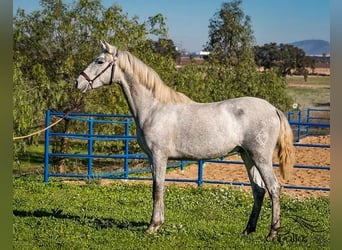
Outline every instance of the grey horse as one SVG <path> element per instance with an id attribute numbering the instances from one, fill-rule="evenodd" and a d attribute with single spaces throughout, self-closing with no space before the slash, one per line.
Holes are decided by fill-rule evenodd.
<path id="1" fill-rule="evenodd" d="M 213 103 L 198 103 L 181 93 L 173 90 L 165 84 L 154 70 L 127 51 L 122 51 L 107 43 L 101 41 L 103 51 L 78 77 L 75 82 L 75 86 L 82 92 L 114 83 L 120 84 L 136 123 L 138 143 L 149 158 L 153 179 L 153 208 L 151 220 L 147 232 L 152 233 L 156 232 L 164 222 L 164 184 L 168 159 L 204 159 L 215 158 L 233 152 L 238 152 L 245 163 L 253 192 L 254 204 L 244 234 L 248 234 L 255 231 L 266 190 L 269 194 L 272 202 L 272 216 L 270 230 L 267 238 L 274 238 L 280 230 L 280 185 L 273 170 L 272 161 L 273 152 L 277 150 L 279 159 L 281 175 L 287 179 L 293 166 L 294 153 L 293 146 L 293 135 L 286 117 L 283 113 L 268 102 L 262 99 L 251 97 L 235 98 Z"/>

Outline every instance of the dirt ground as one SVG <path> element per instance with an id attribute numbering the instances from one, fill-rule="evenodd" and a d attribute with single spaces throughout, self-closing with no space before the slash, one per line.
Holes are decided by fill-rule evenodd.
<path id="1" fill-rule="evenodd" d="M 294 168 L 292 172 L 291 178 L 289 181 L 285 181 L 280 175 L 279 168 L 275 168 L 276 174 L 281 185 L 310 186 L 311 187 L 330 187 L 330 170 L 322 170 L 302 169 Z M 235 182 L 249 182 L 246 170 L 244 166 L 232 164 L 209 163 L 205 163 L 204 170 L 203 179 L 208 180 L 237 181 Z M 330 166 L 330 148 L 296 147 L 296 153 L 295 151 L 296 159 L 295 164 L 298 165 L 325 166 Z M 168 172 L 167 177 L 168 178 L 197 179 L 198 173 L 198 168 L 197 164 L 193 164 L 187 167 L 186 167 L 184 171 L 179 170 L 179 169 Z M 329 192 L 323 191 L 308 191 L 304 190 L 282 189 L 282 194 L 287 194 L 293 196 L 303 197 L 304 196 L 329 196 Z M 330 144 L 330 136 L 311 137 L 303 138 L 299 143 Z M 228 160 L 241 160 L 239 156 L 235 155 L 236 156 L 227 157 Z M 223 185 L 206 184 L 209 186 L 221 186 Z M 278 162 L 276 157 L 274 157 L 274 162 Z M 195 184 L 180 184 L 183 185 L 197 185 Z"/>

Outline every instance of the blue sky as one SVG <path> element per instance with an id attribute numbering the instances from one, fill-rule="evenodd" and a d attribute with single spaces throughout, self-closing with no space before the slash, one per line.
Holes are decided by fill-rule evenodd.
<path id="1" fill-rule="evenodd" d="M 286 43 L 309 39 L 321 39 L 330 41 L 330 0 L 243 0 L 242 7 L 245 14 L 250 15 L 255 39 L 257 44 L 262 45 L 269 42 Z M 160 13 L 165 16 L 169 32 L 169 36 L 175 43 L 179 47 L 192 52 L 201 50 L 208 40 L 208 31 L 209 19 L 213 17 L 215 12 L 219 10 L 223 0 L 174 0 L 170 1 L 162 0 L 102 0 L 104 6 L 108 7 L 115 3 L 119 4 L 129 16 L 137 15 L 143 23 L 150 16 Z M 13 14 L 19 6 L 28 12 L 39 8 L 39 0 L 13 0 Z M 64 0 L 64 2 L 73 2 L 73 0 Z"/>

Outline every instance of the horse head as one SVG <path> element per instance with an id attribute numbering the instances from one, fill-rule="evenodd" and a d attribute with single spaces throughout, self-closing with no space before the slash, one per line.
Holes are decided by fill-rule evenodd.
<path id="1" fill-rule="evenodd" d="M 116 63 L 118 58 L 118 49 L 114 46 L 110 45 L 109 43 L 100 41 L 103 51 L 89 64 L 85 70 L 83 70 L 75 81 L 75 87 L 81 91 L 85 92 L 89 89 L 94 89 L 100 87 L 104 85 L 110 85 L 114 82 L 119 82 L 120 79 L 117 73 L 116 67 Z"/>

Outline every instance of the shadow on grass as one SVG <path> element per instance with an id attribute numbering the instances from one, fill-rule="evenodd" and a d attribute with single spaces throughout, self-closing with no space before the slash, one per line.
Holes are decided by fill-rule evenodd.
<path id="1" fill-rule="evenodd" d="M 61 213 L 64 211 L 58 209 L 52 209 L 51 212 L 43 210 L 29 211 L 17 210 L 13 210 L 13 214 L 18 217 L 34 217 L 38 218 L 47 217 L 52 217 L 58 219 L 67 219 L 79 222 L 80 224 L 89 226 L 93 227 L 98 230 L 116 228 L 124 230 L 139 231 L 143 231 L 148 225 L 148 223 L 141 221 L 120 221 L 110 218 L 97 218 L 89 216 L 82 216 L 66 214 Z"/>
<path id="2" fill-rule="evenodd" d="M 30 152 L 28 153 L 27 153 L 19 155 L 18 160 L 22 162 L 29 162 L 33 164 L 42 164 L 44 161 L 44 153 L 42 152 Z"/>

